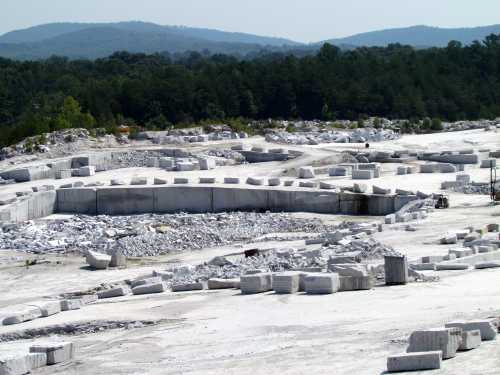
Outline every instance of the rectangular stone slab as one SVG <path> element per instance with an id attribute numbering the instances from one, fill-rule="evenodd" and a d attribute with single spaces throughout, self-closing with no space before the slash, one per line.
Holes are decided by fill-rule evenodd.
<path id="1" fill-rule="evenodd" d="M 459 348 L 459 351 L 463 351 L 470 350 L 474 349 L 480 346 L 482 341 L 481 336 L 481 332 L 478 330 L 473 330 L 469 331 L 463 331 L 462 334 L 462 341 Z"/>
<path id="2" fill-rule="evenodd" d="M 200 282 L 196 282 L 198 283 L 192 283 L 176 284 L 172 285 L 172 291 L 175 292 L 181 292 L 192 291 L 203 290 L 204 288 L 203 284 Z"/>
<path id="3" fill-rule="evenodd" d="M 446 323 L 445 327 L 449 328 L 453 327 L 457 327 L 465 331 L 479 330 L 481 334 L 481 339 L 484 341 L 494 340 L 497 335 L 497 329 L 494 324 L 491 320 L 474 320 L 472 321 L 457 321 Z"/>
<path id="4" fill-rule="evenodd" d="M 238 279 L 227 279 L 213 278 L 208 280 L 208 289 L 214 290 L 221 289 L 230 289 L 234 288 L 238 289 L 240 286 L 240 280 Z"/>
<path id="5" fill-rule="evenodd" d="M 338 291 L 340 287 L 340 282 L 339 275 L 334 273 L 327 273 L 323 274 L 310 274 L 306 276 L 304 280 L 305 284 L 305 292 L 308 294 L 330 294 L 334 293 Z"/>
<path id="6" fill-rule="evenodd" d="M 266 292 L 272 290 L 272 275 L 269 273 L 258 273 L 251 275 L 245 275 L 241 276 L 240 281 L 240 287 L 242 294 L 252 294 Z"/>
<path id="7" fill-rule="evenodd" d="M 296 272 L 285 272 L 287 273 L 274 274 L 272 278 L 272 282 L 273 290 L 278 294 L 290 294 L 297 293 L 299 290 L 300 277 L 300 273 Z"/>
<path id="8" fill-rule="evenodd" d="M 59 343 L 54 343 L 40 344 L 34 345 L 30 347 L 30 353 L 46 353 L 47 357 L 47 365 L 53 365 L 59 363 L 66 362 L 70 361 L 74 356 L 74 347 L 73 343 L 69 342 L 61 342 Z"/>
<path id="9" fill-rule="evenodd" d="M 407 351 L 408 353 L 415 352 L 420 352 L 441 350 L 443 359 L 451 358 L 455 356 L 461 342 L 462 328 L 435 328 L 426 330 L 414 331 L 409 338 L 409 345 Z"/>
<path id="10" fill-rule="evenodd" d="M 2 319 L 2 325 L 10 325 L 24 323 L 22 322 L 33 320 L 41 317 L 42 313 L 40 309 L 34 306 L 21 305 L 17 305 L 6 308 L 4 311 L 0 312 L 0 319 Z"/>
<path id="11" fill-rule="evenodd" d="M 97 293 L 98 298 L 100 299 L 113 298 L 127 295 L 130 293 L 130 289 L 127 287 L 119 287 L 115 288 L 101 291 Z"/>
<path id="12" fill-rule="evenodd" d="M 27 305 L 36 307 L 40 309 L 42 316 L 43 317 L 47 317 L 61 312 L 61 308 L 60 301 L 55 300 L 57 301 L 41 301 L 31 302 L 27 304 Z"/>
<path id="13" fill-rule="evenodd" d="M 431 351 L 427 352 L 404 353 L 399 355 L 388 356 L 387 361 L 387 368 L 388 372 L 395 372 L 412 371 L 427 370 L 440 369 L 442 361 L 442 353 L 439 351 Z"/>
<path id="14" fill-rule="evenodd" d="M 135 295 L 151 294 L 156 293 L 161 293 L 165 291 L 165 289 L 164 285 L 161 281 L 160 283 L 151 284 L 147 284 L 139 286 L 136 287 L 132 289 L 132 293 Z"/>

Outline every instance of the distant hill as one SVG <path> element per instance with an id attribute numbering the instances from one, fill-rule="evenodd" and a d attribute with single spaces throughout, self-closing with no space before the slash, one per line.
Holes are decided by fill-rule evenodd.
<path id="1" fill-rule="evenodd" d="M 10 32 L 0 36 L 0 56 L 18 59 L 37 59 L 44 58 L 54 55 L 62 55 L 71 58 L 92 58 L 104 57 L 121 50 L 149 53 L 168 51 L 172 53 L 190 51 L 199 51 L 208 50 L 213 53 L 243 54 L 267 48 L 298 47 L 300 43 L 281 38 L 268 37 L 242 33 L 234 33 L 215 30 L 173 26 L 162 26 L 151 23 L 137 22 L 99 23 L 58 23 L 42 25 L 26 29 Z"/>
<path id="2" fill-rule="evenodd" d="M 154 53 L 159 52 L 180 53 L 191 51 L 255 56 L 263 51 L 272 52 L 288 52 L 298 54 L 313 53 L 325 42 L 333 43 L 343 49 L 350 49 L 362 46 L 385 46 L 392 43 L 397 43 L 419 47 L 445 47 L 452 39 L 468 44 L 475 40 L 483 40 L 487 35 L 500 32 L 500 25 L 471 28 L 447 29 L 424 26 L 415 26 L 406 28 L 390 29 L 359 34 L 312 44 L 303 44 L 287 39 L 221 31 L 217 30 L 176 26 L 164 26 L 143 22 L 121 22 L 119 23 L 52 23 L 10 32 L 0 36 L 0 56 L 14 59 L 33 60 L 45 58 L 55 55 L 65 56 L 72 59 L 84 58 L 91 59 L 109 56 L 117 51 L 126 51 L 134 53 Z"/>
<path id="3" fill-rule="evenodd" d="M 425 26 L 416 26 L 404 28 L 399 28 L 376 31 L 358 34 L 344 38 L 332 39 L 325 41 L 334 44 L 345 44 L 370 47 L 375 46 L 386 46 L 392 43 L 397 43 L 419 47 L 442 47 L 447 46 L 450 41 L 454 40 L 459 41 L 464 44 L 469 44 L 476 40 L 483 41 L 487 35 L 500 33 L 500 25 L 489 26 L 470 28 L 441 28 Z"/>

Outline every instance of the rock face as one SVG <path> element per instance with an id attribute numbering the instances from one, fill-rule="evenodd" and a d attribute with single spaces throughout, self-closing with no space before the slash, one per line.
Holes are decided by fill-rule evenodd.
<path id="1" fill-rule="evenodd" d="M 89 250 L 88 249 L 86 257 L 86 260 L 90 267 L 91 267 L 98 270 L 107 269 L 111 261 L 111 256 Z"/>

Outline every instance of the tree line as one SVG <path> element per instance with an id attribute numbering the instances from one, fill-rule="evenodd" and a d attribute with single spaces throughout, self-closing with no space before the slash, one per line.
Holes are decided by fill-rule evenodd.
<path id="1" fill-rule="evenodd" d="M 53 57 L 46 60 L 22 62 L 0 58 L 0 145 L 10 144 L 25 137 L 70 127 L 105 128 L 111 131 L 121 124 L 133 124 L 150 129 L 159 129 L 208 121 L 223 121 L 236 118 L 253 119 L 281 118 L 288 119 L 356 120 L 368 116 L 411 119 L 436 118 L 452 121 L 464 119 L 494 118 L 500 115 L 500 35 L 490 35 L 484 41 L 465 46 L 453 41 L 445 48 L 416 49 L 396 44 L 381 48 L 360 48 L 346 52 L 326 43 L 315 55 L 298 57 L 291 54 L 270 53 L 248 61 L 225 55 L 204 56 L 194 52 L 182 59 L 173 61 L 167 55 L 149 55 L 120 52 L 103 59 L 71 61 L 62 57 Z"/>

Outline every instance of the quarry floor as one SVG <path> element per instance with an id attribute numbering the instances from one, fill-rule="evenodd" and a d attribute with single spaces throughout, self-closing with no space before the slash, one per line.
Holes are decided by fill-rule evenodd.
<path id="1" fill-rule="evenodd" d="M 387 356 L 405 351 L 407 338 L 413 330 L 441 326 L 449 320 L 500 316 L 500 269 L 479 271 L 470 270 L 439 273 L 440 281 L 377 288 L 369 291 L 347 292 L 324 296 L 262 294 L 245 296 L 236 290 L 172 293 L 144 296 L 130 296 L 100 301 L 85 308 L 14 326 L 0 326 L 0 335 L 26 329 L 76 322 L 103 320 L 159 320 L 158 325 L 127 330 L 121 329 L 56 338 L 75 342 L 77 349 L 76 359 L 70 363 L 33 371 L 34 375 L 49 374 L 92 375 L 109 374 L 294 374 L 377 375 L 385 373 Z M 196 264 L 214 257 L 241 251 L 253 245 L 246 244 L 175 254 L 154 258 L 134 259 L 126 270 L 87 271 L 83 257 L 46 255 L 41 257 L 48 262 L 25 268 L 24 261 L 35 256 L 9 251 L 0 251 L 0 308 L 66 292 L 80 291 L 106 283 L 137 277 L 165 267 L 166 263 L 177 262 Z M 386 227 L 383 232 L 375 234 L 376 239 L 408 255 L 410 260 L 429 255 L 444 255 L 450 246 L 439 244 L 439 238 L 449 230 L 473 226 L 478 228 L 500 220 L 500 206 L 490 206 L 488 196 L 451 194 L 451 209 L 433 211 L 427 219 L 412 223 L 418 231 L 406 232 L 402 223 Z M 286 170 L 311 163 L 328 164 L 330 158 L 343 149 L 353 149 L 353 145 L 283 146 L 307 152 L 303 157 L 284 163 L 269 163 L 219 168 L 215 170 L 175 173 L 147 168 L 102 172 L 84 182 L 146 175 L 171 179 L 175 176 L 266 176 L 282 174 Z M 373 143 L 370 148 L 379 150 L 488 148 L 500 150 L 500 135 L 481 130 L 433 135 L 406 136 L 397 141 Z M 442 369 L 424 373 L 444 375 L 495 375 L 500 373 L 500 339 L 483 343 L 479 349 L 459 354 L 456 358 L 443 362 Z M 439 191 L 441 181 L 454 180 L 454 174 L 420 174 L 395 177 L 396 164 L 383 164 L 383 176 L 367 183 L 385 187 L 420 190 L 428 192 Z M 0 196 L 23 190 L 33 185 L 56 182 L 47 180 L 1 187 Z M 318 217 L 329 221 L 352 220 L 369 221 L 380 218 L 371 218 L 302 214 L 297 215 Z M 477 181 L 487 180 L 490 172 L 476 167 L 465 169 Z M 0 344 L 2 350 L 11 346 L 28 346 L 31 340 Z M 250 138 L 244 143 L 269 145 L 260 138 Z M 275 242 L 258 242 L 261 248 L 277 246 Z M 303 240 L 286 244 L 303 247 Z M 339 179 L 339 183 L 352 184 L 351 180 Z"/>

